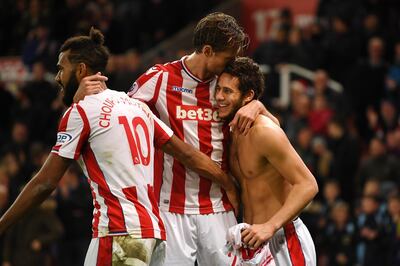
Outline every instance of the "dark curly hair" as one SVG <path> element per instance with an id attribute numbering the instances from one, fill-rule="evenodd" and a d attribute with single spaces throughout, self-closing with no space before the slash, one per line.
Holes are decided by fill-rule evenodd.
<path id="1" fill-rule="evenodd" d="M 77 36 L 67 39 L 61 47 L 59 52 L 64 52 L 70 49 L 70 53 L 68 57 L 69 61 L 74 64 L 84 63 L 94 72 L 104 72 L 108 61 L 109 55 L 108 49 L 104 45 L 104 37 L 100 30 L 94 29 L 93 26 L 90 30 L 89 36 Z"/>
<path id="2" fill-rule="evenodd" d="M 208 15 L 200 20 L 196 26 L 194 30 L 193 44 L 195 49 L 197 53 L 200 53 L 204 45 L 210 45 L 214 51 L 218 52 L 226 50 L 230 48 L 238 49 L 239 53 L 240 52 L 244 51 L 247 47 L 249 43 L 249 39 L 242 29 L 238 24 L 234 17 L 220 12 L 216 12 Z"/>
<path id="3" fill-rule="evenodd" d="M 238 57 L 232 62 L 227 65 L 223 72 L 231 75 L 239 79 L 239 89 L 243 95 L 244 95 L 251 90 L 255 91 L 254 92 L 254 99 L 258 99 L 262 96 L 264 89 L 264 77 L 262 73 L 258 64 L 254 62 L 251 58 L 245 57 Z"/>

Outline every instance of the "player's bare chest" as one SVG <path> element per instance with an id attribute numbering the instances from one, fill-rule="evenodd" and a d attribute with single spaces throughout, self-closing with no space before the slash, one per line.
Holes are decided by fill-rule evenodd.
<path id="1" fill-rule="evenodd" d="M 247 138 L 243 137 L 235 137 L 233 136 L 231 140 L 230 147 L 230 152 L 229 156 L 230 160 L 230 168 L 232 172 L 236 177 L 245 178 L 251 178 L 257 176 L 260 172 L 262 167 L 262 163 L 260 160 L 260 158 L 255 151 L 253 146 Z"/>

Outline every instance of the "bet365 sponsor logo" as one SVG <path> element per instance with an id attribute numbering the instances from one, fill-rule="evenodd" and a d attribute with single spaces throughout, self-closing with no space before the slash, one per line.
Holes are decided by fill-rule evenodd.
<path id="1" fill-rule="evenodd" d="M 200 108 L 196 106 L 182 106 L 178 105 L 177 107 L 176 105 L 176 118 L 182 120 L 189 120 L 206 121 L 217 122 L 221 121 L 219 117 L 218 118 L 218 113 L 217 111 L 210 108 Z"/>

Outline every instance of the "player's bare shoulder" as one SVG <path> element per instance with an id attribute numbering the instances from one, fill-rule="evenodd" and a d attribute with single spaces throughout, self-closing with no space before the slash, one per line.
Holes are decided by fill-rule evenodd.
<path id="1" fill-rule="evenodd" d="M 283 132 L 279 125 L 275 123 L 272 119 L 264 115 L 259 114 L 249 132 L 249 134 L 253 137 L 258 137 L 259 134 L 262 133 L 270 132 L 283 133 Z"/>
<path id="2" fill-rule="evenodd" d="M 286 135 L 279 125 L 270 118 L 263 115 L 259 115 L 255 121 L 249 132 L 247 136 L 251 141 L 251 142 L 255 148 L 263 148 L 264 145 L 269 145 L 281 141 L 282 139 L 286 139 Z"/>

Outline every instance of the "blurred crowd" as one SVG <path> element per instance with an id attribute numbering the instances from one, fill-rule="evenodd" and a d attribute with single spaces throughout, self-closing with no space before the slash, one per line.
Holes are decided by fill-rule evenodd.
<path id="1" fill-rule="evenodd" d="M 293 23 L 294 19 L 290 9 L 283 9 L 272 24 L 269 39 L 262 42 L 252 55 L 256 62 L 268 65 L 270 70 L 267 76 L 264 103 L 280 117 L 281 124 L 299 154 L 317 179 L 321 192 L 301 215 L 310 230 L 317 248 L 318 265 L 400 265 L 400 126 L 399 121 L 400 101 L 400 6 L 396 1 L 376 0 L 354 1 L 320 0 L 316 20 L 300 27 Z M 283 106 L 275 100 L 279 93 L 279 69 L 286 63 L 295 64 L 316 72 L 311 81 L 293 74 L 290 86 L 290 106 Z M 329 87 L 328 79 L 333 79 L 344 85 L 342 94 Z"/>
<path id="2" fill-rule="evenodd" d="M 250 54 L 258 63 L 268 65 L 271 70 L 266 77 L 266 92 L 262 102 L 280 119 L 281 124 L 295 148 L 317 179 L 321 192 L 301 215 L 310 230 L 317 248 L 318 265 L 400 265 L 400 126 L 399 122 L 400 98 L 400 8 L 396 0 L 320 0 L 315 21 L 299 27 L 295 23 L 290 8 L 284 9 L 274 20 L 268 38 Z M 57 125 L 64 109 L 53 81 L 48 79 L 46 73 L 55 71 L 58 49 L 65 37 L 78 33 L 87 33 L 90 26 L 95 25 L 105 33 L 107 44 L 113 54 L 107 67 L 108 87 L 127 91 L 134 80 L 146 70 L 141 68 L 141 53 L 172 34 L 189 22 L 197 20 L 218 1 L 179 1 L 151 0 L 120 1 L 98 0 L 94 1 L 76 0 L 57 1 L 45 0 L 17 1 L 0 1 L 1 25 L 13 20 L 13 28 L 0 28 L 0 56 L 20 55 L 30 72 L 29 81 L 18 85 L 18 90 L 12 94 L 0 83 L 0 210 L 2 214 L 14 200 L 23 186 L 41 167 L 55 141 Z M 1 239 L 0 256 L 3 265 L 81 265 L 91 236 L 90 230 L 92 214 L 90 189 L 78 166 L 74 165 L 66 173 L 52 197 L 18 223 Z M 279 67 L 286 63 L 292 63 L 315 71 L 314 79 L 309 80 L 294 76 L 290 86 L 290 105 L 284 107 L 274 100 L 279 94 Z M 342 94 L 329 88 L 329 78 L 342 83 L 344 90 Z M 164 62 L 161 54 L 153 63 Z M 186 51 L 179 51 L 175 58 L 180 58 Z"/>

